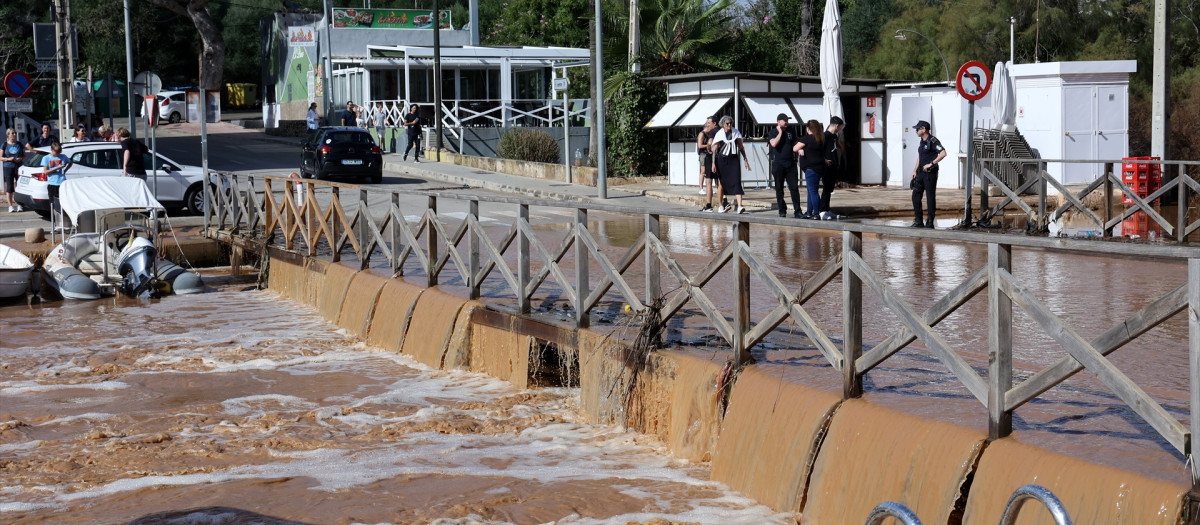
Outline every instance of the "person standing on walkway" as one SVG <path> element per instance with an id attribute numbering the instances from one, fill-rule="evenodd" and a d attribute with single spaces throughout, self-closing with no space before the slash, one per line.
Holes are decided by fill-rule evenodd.
<path id="1" fill-rule="evenodd" d="M 713 186 L 720 183 L 710 168 L 712 163 L 711 145 L 712 137 L 717 126 L 714 117 L 710 116 L 706 120 L 703 128 L 697 137 L 697 150 L 700 166 L 700 177 L 701 193 L 706 195 L 705 205 L 701 212 L 713 212 L 712 201 L 714 190 Z"/>
<path id="2" fill-rule="evenodd" d="M 308 131 L 313 131 L 318 129 L 320 124 L 320 118 L 317 112 L 317 105 L 314 101 L 309 107 L 306 116 L 306 122 Z"/>
<path id="3" fill-rule="evenodd" d="M 27 151 L 32 151 L 36 148 L 42 148 L 49 147 L 50 145 L 59 141 L 58 137 L 52 133 L 50 124 L 42 124 L 42 132 L 40 135 L 33 138 L 26 144 Z"/>
<path id="4" fill-rule="evenodd" d="M 819 219 L 824 220 L 833 220 L 838 217 L 831 212 L 830 205 L 832 192 L 842 174 L 843 164 L 844 144 L 840 138 L 840 133 L 844 126 L 844 120 L 837 116 L 832 116 L 825 132 L 825 137 L 827 165 L 825 173 L 822 179 L 822 185 L 819 208 Z"/>
<path id="5" fill-rule="evenodd" d="M 374 126 L 377 133 L 378 146 L 386 151 L 385 133 L 386 129 L 386 112 L 381 102 L 376 102 L 375 112 L 373 118 Z"/>
<path id="6" fill-rule="evenodd" d="M 910 186 L 912 193 L 913 210 L 915 218 L 912 227 L 934 228 L 934 220 L 936 213 L 936 192 L 938 173 L 938 163 L 946 157 L 946 152 L 939 140 L 930 134 L 930 126 L 927 121 L 921 120 L 914 127 L 916 133 L 921 140 L 918 149 L 918 160 L 911 175 Z M 922 195 L 926 195 L 927 213 L 923 223 L 922 202 Z"/>
<path id="7" fill-rule="evenodd" d="M 739 130 L 733 128 L 731 116 L 725 116 L 720 119 L 720 128 L 713 138 L 711 147 L 713 156 L 713 160 L 711 168 L 720 180 L 720 186 L 719 193 L 722 201 L 726 195 L 734 196 L 737 213 L 746 213 L 742 200 L 744 193 L 742 185 L 742 174 L 741 167 L 738 162 L 739 157 L 743 160 L 746 170 L 750 171 L 750 165 L 743 144 L 743 137 Z M 717 210 L 720 214 L 731 210 L 728 205 L 723 205 Z"/>
<path id="8" fill-rule="evenodd" d="M 145 154 L 149 149 L 138 139 L 131 138 L 131 134 L 128 129 L 123 127 L 118 129 L 117 136 L 120 140 L 121 145 L 122 171 L 123 175 L 139 178 L 145 182 L 147 175 L 145 165 Z"/>
<path id="9" fill-rule="evenodd" d="M 344 127 L 354 127 L 356 118 L 355 106 L 352 101 L 348 101 L 344 110 L 341 116 L 341 125 Z"/>
<path id="10" fill-rule="evenodd" d="M 770 170 L 775 189 L 777 209 L 780 217 L 786 217 L 788 209 L 784 197 L 784 188 L 785 182 L 792 201 L 794 217 L 800 218 L 802 214 L 798 189 L 798 179 L 794 152 L 797 141 L 796 133 L 787 125 L 790 118 L 787 114 L 781 113 L 777 117 L 777 126 L 768 132 L 767 138 L 771 157 Z"/>
<path id="11" fill-rule="evenodd" d="M 47 181 L 47 186 L 48 198 L 50 201 L 51 211 L 54 212 L 59 208 L 59 191 L 61 186 L 65 180 L 65 174 L 72 164 L 67 156 L 62 154 L 62 147 L 57 141 L 50 144 L 51 154 L 44 156 L 41 160 L 41 166 Z"/>
<path id="12" fill-rule="evenodd" d="M 6 134 L 6 140 L 0 148 L 0 159 L 3 163 L 3 184 L 7 199 L 9 213 L 23 211 L 23 207 L 15 202 L 15 186 L 18 169 L 24 161 L 25 156 L 24 145 L 18 140 L 16 130 L 10 127 Z"/>
<path id="13" fill-rule="evenodd" d="M 409 113 L 402 117 L 403 124 L 407 129 L 406 134 L 408 143 L 405 152 L 402 159 L 406 161 L 410 150 L 413 150 L 414 161 L 420 163 L 421 143 L 421 133 L 422 131 L 421 120 L 417 112 L 419 107 L 415 104 L 411 104 L 409 108 Z"/>
<path id="14" fill-rule="evenodd" d="M 819 219 L 820 196 L 819 186 L 827 169 L 829 162 L 826 156 L 827 151 L 824 130 L 820 122 L 813 120 L 809 120 L 806 125 L 808 134 L 800 138 L 795 150 L 802 155 L 800 168 L 804 171 L 807 196 L 807 208 L 802 218 L 809 219 Z"/>

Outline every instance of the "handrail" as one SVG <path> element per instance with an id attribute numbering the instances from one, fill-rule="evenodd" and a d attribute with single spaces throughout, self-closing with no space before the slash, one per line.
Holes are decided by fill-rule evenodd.
<path id="1" fill-rule="evenodd" d="M 365 269 L 381 256 L 396 276 L 411 268 L 423 273 L 428 287 L 459 280 L 473 298 L 500 297 L 519 313 L 528 314 L 542 300 L 566 305 L 578 327 L 589 326 L 591 316 L 621 304 L 640 312 L 657 302 L 664 326 L 693 316 L 712 328 L 737 365 L 752 361 L 750 350 L 788 322 L 788 331 L 803 335 L 822 360 L 842 375 L 844 398 L 861 397 L 866 374 L 904 349 L 931 355 L 988 412 L 990 440 L 1011 435 L 1014 411 L 1085 369 L 1185 458 L 1193 456 L 1193 435 L 1200 434 L 1200 402 L 1193 402 L 1186 425 L 1109 360 L 1108 356 L 1179 313 L 1200 311 L 1200 247 L 1106 242 L 1080 239 L 1055 239 L 964 230 L 917 230 L 874 223 L 790 221 L 769 217 L 642 209 L 616 205 L 393 189 L 384 200 L 375 189 L 338 183 L 267 176 L 256 189 L 254 177 L 235 178 L 228 194 L 217 192 L 206 235 L 256 246 L 278 245 L 311 257 L 323 256 L 339 262 L 346 253 Z M 1012 248 L 1068 250 L 1082 255 L 1158 257 L 1185 261 L 1189 269 L 1183 283 L 1132 307 L 1138 309 L 1089 340 L 1013 273 Z M 966 261 L 960 282 L 938 282 L 944 295 L 923 307 L 912 304 L 892 278 L 863 257 L 863 240 L 875 233 L 883 243 L 897 239 L 986 245 L 987 259 Z M 840 233 L 841 248 L 824 251 L 816 272 L 783 280 L 751 242 L 751 228 L 758 225 Z M 980 294 L 986 295 L 988 370 L 974 369 L 939 325 Z M 724 240 L 705 254 L 710 260 L 680 264 L 670 242 L 659 231 L 663 216 L 711 224 Z M 1014 311 L 1021 312 L 1068 354 L 1048 365 L 1014 374 Z M 632 242 L 619 248 L 605 245 L 589 224 L 590 211 L 642 217 L 644 228 Z M 533 207 L 574 211 L 557 241 L 547 242 L 531 221 Z M 863 343 L 866 303 L 900 322 L 892 334 L 871 334 L 875 347 Z M 1178 345 L 1200 360 L 1200 323 L 1189 323 L 1189 336 Z M 480 203 L 517 209 L 498 220 L 480 214 Z M 840 310 L 841 323 L 821 324 L 812 312 Z M 842 288 L 820 296 L 840 297 L 840 302 L 809 303 L 826 286 Z M 465 201 L 469 212 L 450 211 L 438 201 Z M 1190 385 L 1200 384 L 1200 367 L 1186 368 Z M 1200 486 L 1200 471 L 1192 471 L 1194 481 Z M 751 318 L 751 303 L 761 310 Z M 875 301 L 864 303 L 865 290 Z"/>
<path id="2" fill-rule="evenodd" d="M 881 525 L 886 518 L 893 518 L 901 522 L 905 525 L 922 525 L 921 521 L 912 510 L 902 503 L 891 501 L 886 501 L 876 506 L 870 513 L 864 525 Z"/>
<path id="3" fill-rule="evenodd" d="M 1054 493 L 1047 488 L 1034 484 L 1027 484 L 1017 488 L 1010 497 L 1003 512 L 999 525 L 1014 525 L 1020 510 L 1026 501 L 1033 500 L 1042 503 L 1050 513 L 1056 525 L 1071 525 L 1072 521 L 1064 506 Z"/>

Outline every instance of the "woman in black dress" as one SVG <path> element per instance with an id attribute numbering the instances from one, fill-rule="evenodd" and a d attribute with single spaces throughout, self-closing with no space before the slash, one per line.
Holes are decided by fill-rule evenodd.
<path id="1" fill-rule="evenodd" d="M 746 213 L 742 203 L 744 192 L 741 181 L 742 177 L 741 165 L 737 162 L 740 156 L 747 171 L 751 168 L 743 146 L 742 134 L 732 126 L 732 117 L 725 116 L 720 119 L 719 129 L 713 137 L 711 142 L 712 154 L 712 172 L 716 174 L 720 181 L 720 191 L 722 203 L 726 194 L 734 197 L 737 213 Z M 731 211 L 729 206 L 723 206 L 716 211 L 721 212 Z"/>

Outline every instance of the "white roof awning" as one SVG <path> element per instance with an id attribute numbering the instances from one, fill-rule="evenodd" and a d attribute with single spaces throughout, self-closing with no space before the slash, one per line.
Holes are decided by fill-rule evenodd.
<path id="1" fill-rule="evenodd" d="M 828 124 L 828 116 L 824 107 L 822 97 L 801 98 L 791 97 L 790 101 L 798 114 L 799 122 L 803 123 L 809 120 L 816 120 L 822 123 L 823 126 Z"/>
<path id="2" fill-rule="evenodd" d="M 710 98 L 701 98 L 684 116 L 676 125 L 679 126 L 702 126 L 707 118 L 712 116 L 729 102 L 732 97 L 727 95 L 722 97 Z"/>
<path id="3" fill-rule="evenodd" d="M 772 98 L 744 97 L 743 100 L 750 112 L 755 124 L 764 125 L 771 125 L 776 124 L 778 115 L 782 113 L 788 115 L 792 123 L 797 122 L 797 117 L 784 98 Z"/>
<path id="4" fill-rule="evenodd" d="M 695 104 L 696 98 L 680 99 L 668 100 L 666 104 L 646 123 L 645 128 L 664 128 L 674 126 L 683 114 Z"/>

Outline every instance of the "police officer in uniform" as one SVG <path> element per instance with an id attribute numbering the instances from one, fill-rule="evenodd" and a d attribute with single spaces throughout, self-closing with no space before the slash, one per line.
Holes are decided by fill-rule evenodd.
<path id="1" fill-rule="evenodd" d="M 771 129 L 767 136 L 771 155 L 771 172 L 775 189 L 778 213 L 780 217 L 787 217 L 787 207 L 784 197 L 784 184 L 788 187 L 792 201 L 794 215 L 798 218 L 802 216 L 798 186 L 798 176 L 796 166 L 794 150 L 797 140 L 795 133 L 788 125 L 790 118 L 787 114 L 781 113 L 777 116 L 777 127 Z"/>
<path id="2" fill-rule="evenodd" d="M 934 220 L 936 212 L 936 189 L 938 173 L 938 163 L 944 159 L 947 153 L 938 139 L 930 134 L 930 125 L 927 121 L 921 120 L 913 127 L 921 140 L 918 150 L 918 160 L 911 175 L 910 186 L 912 193 L 913 208 L 915 220 L 911 226 L 917 228 L 934 228 Z M 922 200 L 923 193 L 926 197 L 927 213 L 923 223 Z"/>

